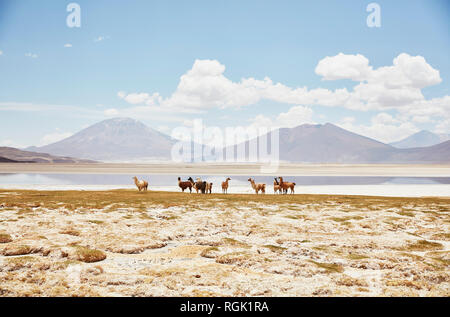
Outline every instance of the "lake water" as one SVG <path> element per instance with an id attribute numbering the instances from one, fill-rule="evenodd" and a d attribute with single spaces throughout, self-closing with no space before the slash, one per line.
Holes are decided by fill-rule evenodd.
<path id="1" fill-rule="evenodd" d="M 296 193 L 313 194 L 333 194 L 399 196 L 411 197 L 424 196 L 450 196 L 450 177 L 368 177 L 324 176 L 282 176 L 288 181 L 296 183 Z M 122 188 L 135 188 L 132 178 L 135 175 L 119 174 L 46 174 L 2 173 L 0 177 L 0 188 L 7 189 L 70 190 L 96 190 Z M 273 176 L 234 176 L 230 182 L 229 193 L 253 193 L 247 178 L 252 177 L 257 182 L 267 183 L 267 193 L 273 193 Z M 177 176 L 171 175 L 144 175 L 137 176 L 148 181 L 150 190 L 158 190 L 179 191 L 177 184 Z M 213 192 L 221 192 L 220 184 L 226 178 L 218 176 L 202 176 L 202 179 L 213 183 Z M 186 179 L 190 176 L 184 175 L 182 179 Z"/>

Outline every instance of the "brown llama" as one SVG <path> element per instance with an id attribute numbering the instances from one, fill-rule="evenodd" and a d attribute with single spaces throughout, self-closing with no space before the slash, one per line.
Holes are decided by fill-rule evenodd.
<path id="1" fill-rule="evenodd" d="M 213 183 L 210 183 L 206 182 L 206 193 L 212 194 L 210 193 L 212 193 L 212 189 Z"/>
<path id="2" fill-rule="evenodd" d="M 265 188 L 266 184 L 258 183 L 257 185 L 255 182 L 252 178 L 249 178 L 248 180 L 251 184 L 252 188 L 254 189 L 256 194 L 258 194 L 260 190 L 263 193 L 261 194 L 265 194 Z"/>
<path id="3" fill-rule="evenodd" d="M 228 182 L 230 182 L 228 181 L 232 179 L 228 177 L 223 183 L 222 181 L 222 191 L 225 195 L 226 194 L 229 186 Z"/>
<path id="4" fill-rule="evenodd" d="M 281 193 L 281 187 L 277 179 L 275 177 L 274 180 L 274 185 L 273 183 L 274 189 L 274 194 Z"/>
<path id="5" fill-rule="evenodd" d="M 211 189 L 212 185 L 212 183 L 207 183 L 206 181 L 202 181 L 198 176 L 194 185 L 194 189 L 195 187 L 197 194 L 199 191 L 203 194 L 206 194 L 208 190 Z M 209 188 L 208 187 L 209 184 Z"/>
<path id="6" fill-rule="evenodd" d="M 148 182 L 144 180 L 139 180 L 135 175 L 133 178 L 134 182 L 137 187 L 140 193 L 141 190 L 146 191 L 147 191 L 148 187 Z"/>
<path id="7" fill-rule="evenodd" d="M 288 190 L 289 188 L 290 190 L 290 194 L 294 194 L 295 190 L 295 187 L 296 183 L 290 182 L 284 182 L 282 177 L 279 177 L 280 182 L 280 186 L 283 191 L 284 194 L 287 194 Z"/>
<path id="8" fill-rule="evenodd" d="M 189 188 L 191 194 L 192 192 L 192 187 L 194 186 L 194 182 L 192 178 L 190 177 L 189 176 L 188 181 L 182 181 L 180 177 L 178 177 L 178 185 L 181 189 L 183 193 L 187 187 L 188 188 Z"/>

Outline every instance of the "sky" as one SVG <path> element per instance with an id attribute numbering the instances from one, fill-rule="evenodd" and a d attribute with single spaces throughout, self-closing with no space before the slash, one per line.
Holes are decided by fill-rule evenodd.
<path id="1" fill-rule="evenodd" d="M 450 2 L 443 0 L 376 1 L 379 11 L 366 10 L 373 1 L 225 0 L 158 1 L 134 0 L 58 1 L 0 0 L 0 146 L 26 147 L 33 145 L 42 146 L 65 138 L 94 123 L 113 117 L 132 117 L 168 135 L 178 126 L 191 127 L 195 119 L 210 127 L 293 127 L 303 124 L 323 124 L 329 122 L 349 130 L 387 143 L 396 141 L 424 129 L 438 133 L 450 133 Z M 80 7 L 80 27 L 68 27 L 67 17 L 74 12 L 66 9 L 73 2 Z M 379 22 L 379 27 L 369 27 L 367 20 Z M 373 18 L 375 11 L 379 12 L 379 20 Z"/>

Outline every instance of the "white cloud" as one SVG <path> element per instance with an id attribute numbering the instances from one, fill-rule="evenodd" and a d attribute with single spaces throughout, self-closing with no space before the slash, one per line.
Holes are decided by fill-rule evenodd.
<path id="1" fill-rule="evenodd" d="M 443 120 L 437 124 L 435 129 L 434 132 L 437 133 L 449 134 L 450 128 L 450 118 L 446 118 L 448 119 Z"/>
<path id="2" fill-rule="evenodd" d="M 73 135 L 73 133 L 67 132 L 54 132 L 56 133 L 52 133 L 44 135 L 41 139 L 39 143 L 39 146 L 42 146 L 57 142 L 64 139 L 69 137 Z"/>
<path id="3" fill-rule="evenodd" d="M 435 121 L 429 117 L 431 116 L 426 116 L 426 115 L 424 116 L 413 116 L 411 120 L 414 122 L 419 123 L 430 123 Z"/>
<path id="4" fill-rule="evenodd" d="M 68 43 L 63 45 L 65 46 L 63 47 L 67 48 L 71 48 L 72 46 L 72 44 Z"/>
<path id="5" fill-rule="evenodd" d="M 0 52 L 0 56 L 3 55 L 3 51 L 1 49 Z"/>
<path id="6" fill-rule="evenodd" d="M 119 115 L 119 111 L 117 109 L 112 108 L 104 110 L 104 114 L 107 116 L 115 116 Z"/>
<path id="7" fill-rule="evenodd" d="M 350 92 L 346 88 L 331 90 L 323 88 L 309 89 L 305 87 L 292 88 L 279 83 L 274 83 L 269 77 L 259 80 L 251 77 L 242 79 L 238 82 L 234 82 L 224 76 L 226 67 L 216 60 L 196 60 L 190 70 L 181 76 L 179 84 L 171 96 L 164 98 L 158 93 L 131 93 L 119 92 L 118 97 L 133 105 L 137 104 L 155 106 L 169 111 L 192 112 L 202 112 L 214 108 L 242 107 L 254 104 L 263 99 L 280 103 L 293 104 L 332 106 L 339 106 L 362 111 L 396 109 L 413 105 L 425 101 L 421 89 L 441 82 L 439 71 L 430 66 L 422 56 L 412 56 L 402 53 L 393 60 L 393 65 L 374 69 L 369 64 L 368 59 L 361 55 L 346 55 L 341 53 L 333 57 L 327 57 L 318 62 L 316 73 L 322 76 L 324 80 L 348 79 L 360 82 Z"/>
<path id="8" fill-rule="evenodd" d="M 5 139 L 7 140 L 0 140 L 0 146 L 5 147 L 21 148 L 25 148 L 26 146 L 23 145 L 15 142 L 9 139 Z"/>
<path id="9" fill-rule="evenodd" d="M 268 76 L 261 80 L 250 77 L 235 82 L 225 76 L 226 67 L 216 60 L 196 60 L 191 69 L 181 76 L 178 86 L 170 96 L 164 98 L 157 92 L 152 93 L 140 92 L 131 93 L 119 92 L 117 96 L 130 104 L 142 107 L 169 113 L 200 113 L 216 108 L 238 108 L 255 104 L 262 100 L 295 105 L 341 107 L 358 111 L 397 111 L 397 118 L 384 114 L 374 117 L 371 129 L 351 126 L 373 136 L 380 135 L 383 140 L 390 140 L 387 134 L 391 133 L 393 138 L 415 130 L 413 123 L 442 122 L 450 118 L 450 95 L 426 100 L 421 90 L 426 87 L 438 84 L 442 81 L 439 71 L 428 64 L 423 56 L 411 56 L 403 52 L 393 59 L 392 65 L 374 68 L 370 64 L 368 59 L 361 54 L 347 55 L 341 53 L 335 56 L 326 57 L 318 62 L 315 72 L 325 80 L 349 79 L 357 82 L 351 90 L 344 88 L 332 90 L 324 88 L 309 89 L 305 87 L 289 87 L 281 83 L 273 82 Z M 287 124 L 279 119 L 271 119 L 261 115 L 253 119 L 255 124 Z M 376 128 L 385 128 L 385 134 L 375 132 Z M 440 130 L 445 129 L 446 123 L 438 126 Z M 286 115 L 285 120 L 296 122 Z"/>
<path id="10" fill-rule="evenodd" d="M 313 124 L 314 122 L 312 119 L 313 112 L 310 108 L 302 106 L 295 106 L 290 108 L 287 112 L 280 113 L 274 120 L 261 114 L 250 120 L 251 122 L 251 126 L 257 128 L 261 127 L 265 127 L 270 129 L 281 128 L 291 128 L 296 127 L 303 124 Z"/>
<path id="11" fill-rule="evenodd" d="M 286 127 L 290 128 L 298 126 L 302 124 L 309 123 L 314 123 L 312 119 L 313 112 L 310 108 L 301 106 L 295 106 L 290 108 L 288 112 L 279 114 L 276 120 L 277 125 L 281 127 Z"/>
<path id="12" fill-rule="evenodd" d="M 346 117 L 339 123 L 337 125 L 345 129 L 358 134 L 386 143 L 394 142 L 407 137 L 420 130 L 411 122 L 403 122 L 398 119 L 394 118 L 388 113 L 380 113 L 371 118 L 371 125 L 361 125 L 355 124 L 355 117 Z"/>
<path id="13" fill-rule="evenodd" d="M 201 112 L 213 108 L 225 108 L 232 107 L 237 108 L 254 104 L 263 99 L 271 100 L 277 102 L 292 104 L 321 104 L 331 106 L 336 106 L 343 103 L 348 99 L 349 95 L 346 89 L 339 89 L 334 92 L 327 89 L 320 88 L 312 90 L 302 87 L 293 89 L 282 84 L 273 82 L 268 76 L 262 80 L 251 78 L 245 78 L 238 82 L 234 82 L 224 76 L 225 66 L 214 60 L 196 60 L 191 69 L 180 78 L 180 82 L 174 93 L 170 97 L 163 99 L 159 93 L 133 93 L 127 94 L 122 91 L 118 92 L 118 97 L 133 105 L 140 104 L 155 106 L 169 111 L 192 112 Z"/>
<path id="14" fill-rule="evenodd" d="M 32 58 L 36 58 L 39 56 L 37 54 L 31 53 L 26 53 L 25 56 L 28 57 Z"/>
<path id="15" fill-rule="evenodd" d="M 127 95 L 126 93 L 121 91 L 122 92 L 118 92 L 118 97 L 125 100 L 127 103 L 135 105 L 140 104 L 145 104 L 151 106 L 161 103 L 162 99 L 162 97 L 157 93 L 150 95 L 147 93 L 132 93 Z"/>
<path id="16" fill-rule="evenodd" d="M 326 57 L 319 62 L 315 70 L 316 74 L 317 74 L 323 77 L 323 80 L 327 80 L 350 79 L 356 81 L 362 81 L 367 79 L 369 75 L 372 71 L 372 67 L 369 66 L 369 60 L 364 56 L 359 54 L 355 55 L 346 55 L 340 52 L 338 55 L 331 57 Z"/>
<path id="17" fill-rule="evenodd" d="M 440 77 L 439 71 L 431 67 L 422 56 L 413 56 L 403 53 L 393 60 L 393 65 L 379 68 L 370 71 L 364 81 L 357 85 L 352 93 L 352 98 L 347 105 L 348 107 L 362 110 L 367 109 L 381 110 L 386 109 L 396 109 L 400 107 L 411 105 L 413 103 L 425 100 L 423 95 L 421 89 L 430 86 L 438 84 L 443 80 Z M 352 102 L 356 102 L 352 107 Z"/>

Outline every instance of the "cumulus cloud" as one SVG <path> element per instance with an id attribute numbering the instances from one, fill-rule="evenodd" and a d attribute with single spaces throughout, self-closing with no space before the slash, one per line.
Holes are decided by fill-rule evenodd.
<path id="1" fill-rule="evenodd" d="M 354 108 L 381 110 L 398 108 L 404 106 L 410 105 L 413 103 L 425 100 L 421 90 L 426 87 L 438 84 L 442 81 L 439 71 L 430 66 L 422 56 L 413 56 L 403 53 L 393 60 L 393 65 L 379 68 L 370 71 L 364 81 L 357 85 L 352 93 L 352 98 L 355 103 Z M 352 108 L 352 100 L 348 100 L 348 108 Z"/>
<path id="2" fill-rule="evenodd" d="M 225 66 L 215 60 L 196 60 L 190 70 L 180 77 L 180 81 L 174 93 L 169 98 L 162 98 L 159 93 L 131 93 L 119 92 L 118 97 L 131 104 L 138 104 L 157 105 L 163 108 L 186 112 L 201 112 L 213 108 L 227 108 L 232 107 L 237 108 L 254 104 L 263 99 L 292 104 L 322 104 L 332 106 L 336 106 L 348 99 L 348 93 L 346 89 L 339 89 L 333 92 L 327 89 L 319 89 L 309 90 L 305 87 L 291 88 L 280 83 L 275 83 L 267 77 L 260 81 L 254 78 L 245 78 L 238 82 L 234 82 L 224 76 Z"/>
<path id="3" fill-rule="evenodd" d="M 63 47 L 67 48 L 71 48 L 72 46 L 72 44 L 68 43 L 63 45 L 65 46 Z"/>
<path id="4" fill-rule="evenodd" d="M 338 55 L 331 57 L 326 57 L 319 62 L 315 70 L 316 74 L 320 75 L 324 80 L 329 80 L 350 79 L 356 81 L 362 81 L 367 79 L 369 75 L 372 71 L 372 67 L 369 66 L 369 60 L 364 56 L 359 54 L 355 55 L 346 55 L 340 52 Z"/>
<path id="5" fill-rule="evenodd" d="M 313 124 L 314 122 L 312 119 L 313 113 L 312 109 L 307 107 L 301 106 L 295 106 L 290 108 L 287 112 L 280 113 L 277 117 L 273 119 L 265 116 L 261 114 L 250 120 L 251 124 L 250 126 L 257 128 L 264 127 L 272 129 L 279 128 L 293 128 L 306 123 Z"/>
<path id="6" fill-rule="evenodd" d="M 350 131 L 385 143 L 389 143 L 397 141 L 407 137 L 419 131 L 419 130 L 412 122 L 403 122 L 391 116 L 390 114 L 382 112 L 372 117 L 370 125 L 355 124 L 356 120 L 354 117 L 347 117 L 337 124 L 340 127 Z"/>
<path id="7" fill-rule="evenodd" d="M 328 56 L 318 62 L 315 72 L 325 81 L 345 79 L 355 81 L 355 86 L 350 89 L 345 88 L 331 89 L 324 88 L 290 87 L 278 82 L 274 82 L 268 77 L 261 79 L 250 77 L 234 81 L 225 76 L 226 67 L 217 60 L 196 60 L 191 69 L 181 76 L 178 86 L 170 96 L 164 98 L 157 92 L 118 92 L 118 97 L 132 105 L 139 106 L 143 112 L 145 107 L 167 113 L 201 113 L 212 109 L 239 108 L 256 104 L 261 100 L 265 100 L 292 105 L 342 107 L 357 111 L 395 111 L 403 117 L 402 121 L 429 122 L 435 120 L 450 119 L 450 95 L 439 98 L 426 99 L 422 92 L 423 88 L 438 84 L 442 81 L 439 71 L 431 66 L 422 56 L 413 56 L 403 53 L 393 59 L 392 65 L 375 68 L 371 66 L 369 60 L 361 54 L 351 55 L 340 53 L 335 56 Z M 263 116 L 258 119 L 262 122 L 268 119 Z M 385 123 L 391 127 L 392 123 Z"/>
<path id="8" fill-rule="evenodd" d="M 326 57 L 319 62 L 315 72 L 326 80 L 349 79 L 359 82 L 350 92 L 346 88 L 331 90 L 323 88 L 311 89 L 304 87 L 293 88 L 273 81 L 268 77 L 261 80 L 253 78 L 244 78 L 237 82 L 233 82 L 224 75 L 226 67 L 216 60 L 196 60 L 190 70 L 181 76 L 179 84 L 173 94 L 167 98 L 163 98 L 159 93 L 130 93 L 118 92 L 119 97 L 131 104 L 144 104 L 181 111 L 204 111 L 211 108 L 241 107 L 251 105 L 263 100 L 268 100 L 280 103 L 331 106 L 340 106 L 355 110 L 380 110 L 393 109 L 425 100 L 421 89 L 441 82 L 439 71 L 430 66 L 422 56 L 412 56 L 402 53 L 393 60 L 393 65 L 374 69 L 369 64 L 369 60 L 361 55 L 346 55 L 341 53 L 332 57 Z"/>

